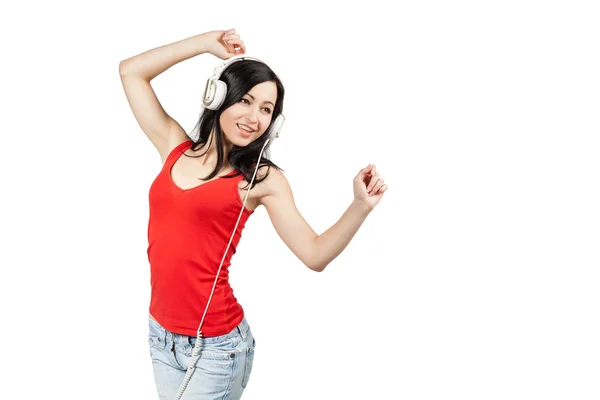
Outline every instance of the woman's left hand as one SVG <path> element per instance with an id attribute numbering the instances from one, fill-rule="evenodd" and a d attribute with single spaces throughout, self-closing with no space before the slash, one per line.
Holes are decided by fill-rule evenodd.
<path id="1" fill-rule="evenodd" d="M 376 205 L 378 204 L 388 187 L 385 183 L 383 179 L 377 171 L 374 164 L 370 164 L 365 168 L 361 169 L 358 174 L 354 179 L 354 192 L 355 202 L 361 203 L 368 207 L 369 210 L 373 210 Z"/>

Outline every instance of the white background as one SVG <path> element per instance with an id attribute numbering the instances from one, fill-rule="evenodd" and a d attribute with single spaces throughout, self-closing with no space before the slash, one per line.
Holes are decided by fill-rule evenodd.
<path id="1" fill-rule="evenodd" d="M 600 95 L 599 15 L 590 1 L 478 1 L 363 2 L 293 2 L 269 1 L 188 2 L 164 1 L 4 3 L 1 10 L 2 185 L 0 275 L 2 398 L 39 399 L 156 399 L 146 336 L 149 298 L 149 267 L 146 255 L 149 186 L 161 167 L 159 155 L 138 126 L 126 102 L 117 70 L 120 61 L 147 50 L 210 30 L 236 28 L 247 45 L 248 53 L 270 64 L 286 86 L 285 127 L 272 148 L 274 161 L 284 169 L 300 212 L 319 234 L 335 223 L 352 201 L 352 180 L 360 168 L 374 162 L 390 188 L 345 251 L 320 274 L 308 270 L 279 239 L 262 207 L 250 218 L 230 270 L 234 293 L 244 308 L 257 342 L 254 370 L 243 399 L 600 399 L 600 305 L 599 118 Z M 163 107 L 189 132 L 197 121 L 204 83 L 219 59 L 203 54 L 173 67 L 152 81 Z"/>

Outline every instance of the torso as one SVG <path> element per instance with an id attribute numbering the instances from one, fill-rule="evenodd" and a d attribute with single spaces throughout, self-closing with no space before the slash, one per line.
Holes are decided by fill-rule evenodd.
<path id="1" fill-rule="evenodd" d="M 210 181 L 204 181 L 197 179 L 209 175 L 215 166 L 206 165 L 202 165 L 199 158 L 192 158 L 181 155 L 173 164 L 170 173 L 170 178 L 174 184 L 184 190 L 205 184 Z M 261 204 L 261 200 L 268 194 L 267 185 L 270 180 L 268 178 L 256 185 L 250 192 L 245 206 L 248 210 L 253 211 Z M 179 145 L 185 140 L 189 139 L 183 130 L 177 134 L 173 134 L 170 138 L 168 148 L 164 150 L 159 150 L 162 159 L 163 165 L 168 155 Z M 248 190 L 243 189 L 248 183 L 244 178 L 238 183 L 238 192 L 242 204 Z M 214 179 L 224 176 L 232 172 L 232 168 L 226 168 L 221 170 Z M 202 154 L 202 150 L 196 152 L 186 149 L 185 154 L 196 156 Z M 258 171 L 255 179 L 261 178 L 268 168 L 262 168 Z M 149 318 L 157 322 L 155 318 L 149 313 Z M 271 171 L 275 170 L 271 167 Z"/>

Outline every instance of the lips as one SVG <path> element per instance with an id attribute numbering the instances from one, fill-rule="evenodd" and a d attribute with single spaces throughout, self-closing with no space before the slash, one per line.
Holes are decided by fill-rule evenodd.
<path id="1" fill-rule="evenodd" d="M 238 129 L 241 135 L 245 137 L 249 137 L 257 130 L 248 131 L 242 128 L 240 124 L 237 124 Z"/>

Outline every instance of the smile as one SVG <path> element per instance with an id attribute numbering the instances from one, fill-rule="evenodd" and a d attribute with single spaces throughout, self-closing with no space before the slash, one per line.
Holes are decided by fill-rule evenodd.
<path id="1" fill-rule="evenodd" d="M 252 136 L 250 135 L 256 131 L 251 129 L 245 125 L 239 124 L 237 124 L 238 129 L 240 133 L 242 136 L 247 137 Z"/>

